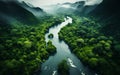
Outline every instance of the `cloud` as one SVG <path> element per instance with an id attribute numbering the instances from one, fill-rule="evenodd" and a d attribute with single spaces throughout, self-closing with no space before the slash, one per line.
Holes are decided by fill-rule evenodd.
<path id="1" fill-rule="evenodd" d="M 86 5 L 92 5 L 101 3 L 103 0 L 86 0 L 85 6 Z"/>
<path id="2" fill-rule="evenodd" d="M 47 5 L 55 4 L 60 3 L 69 2 L 73 3 L 77 1 L 86 1 L 86 5 L 91 5 L 100 3 L 102 0 L 18 0 L 20 1 L 24 1 L 30 3 L 35 6 L 39 7 Z"/>
<path id="3" fill-rule="evenodd" d="M 20 0 L 18 1 L 23 1 L 33 4 L 35 6 L 42 6 L 54 4 L 67 2 L 72 2 L 72 3 L 77 1 L 81 1 L 79 0 Z M 84 0 L 82 0 L 82 1 L 83 1 Z"/>

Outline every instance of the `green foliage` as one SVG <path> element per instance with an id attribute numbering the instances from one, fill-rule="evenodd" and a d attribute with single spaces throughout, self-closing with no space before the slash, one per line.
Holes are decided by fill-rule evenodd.
<path id="1" fill-rule="evenodd" d="M 45 61 L 49 56 L 51 53 L 55 53 L 56 52 L 56 48 L 53 46 L 51 42 L 48 42 L 46 47 L 45 36 L 45 34 L 49 27 L 53 26 L 54 22 L 56 19 L 56 17 L 58 21 L 61 21 L 61 18 L 56 16 L 54 19 L 52 16 L 46 17 L 48 16 L 44 17 L 43 16 L 41 23 L 37 25 L 25 25 L 21 23 L 17 22 L 13 22 L 11 26 L 10 24 L 10 27 L 1 27 L 1 24 L 0 27 L 0 34 L 2 33 L 2 35 L 0 37 L 0 70 L 0 75 L 10 75 L 8 74 L 15 75 L 33 75 L 34 71 L 35 71 L 39 68 L 40 68 L 41 63 Z M 4 35 L 3 33 L 1 32 L 4 32 Z"/>
<path id="2" fill-rule="evenodd" d="M 96 58 L 90 58 L 89 61 L 89 65 L 94 68 L 95 67 L 98 65 L 98 59 Z"/>
<path id="3" fill-rule="evenodd" d="M 49 38 L 53 38 L 54 36 L 52 33 L 48 35 Z"/>
<path id="4" fill-rule="evenodd" d="M 116 44 L 118 45 L 115 45 L 115 50 L 118 52 L 120 52 L 120 44 Z"/>
<path id="5" fill-rule="evenodd" d="M 94 38 L 91 38 L 89 41 L 90 44 L 93 44 L 97 42 L 98 41 Z"/>
<path id="6" fill-rule="evenodd" d="M 28 41 L 24 41 L 24 47 L 29 48 L 31 48 L 32 44 L 32 42 Z"/>
<path id="7" fill-rule="evenodd" d="M 120 60 L 119 62 L 120 56 L 119 58 L 120 52 L 119 43 L 115 44 L 113 43 L 114 38 L 110 36 L 105 36 L 99 31 L 102 26 L 100 23 L 99 23 L 94 19 L 87 18 L 85 17 L 81 17 L 78 21 L 78 17 L 75 17 L 74 15 L 73 19 L 76 19 L 72 25 L 66 26 L 61 30 L 59 34 L 59 38 L 62 40 L 66 40 L 65 41 L 69 46 L 72 51 L 73 52 L 74 52 L 77 57 L 81 59 L 84 63 L 88 65 L 92 68 L 98 71 L 103 75 L 114 75 L 117 73 L 115 72 L 120 73 L 118 69 L 120 67 L 119 64 Z M 116 70 L 116 72 L 111 71 L 113 70 Z M 113 67 L 115 68 L 110 68 Z"/>
<path id="8" fill-rule="evenodd" d="M 56 52 L 56 48 L 53 44 L 52 46 L 52 42 L 50 41 L 48 41 L 47 46 L 47 50 L 50 54 L 54 54 Z"/>
<path id="9" fill-rule="evenodd" d="M 76 40 L 77 44 L 84 44 L 84 39 L 80 38 Z"/>
<path id="10" fill-rule="evenodd" d="M 69 75 L 69 65 L 68 65 L 66 60 L 62 60 L 63 61 L 58 64 L 58 73 L 61 75 Z"/>

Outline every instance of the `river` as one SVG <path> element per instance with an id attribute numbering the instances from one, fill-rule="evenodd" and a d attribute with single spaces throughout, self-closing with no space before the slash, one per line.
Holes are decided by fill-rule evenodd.
<path id="1" fill-rule="evenodd" d="M 67 16 L 68 17 L 64 18 L 65 21 L 58 25 L 53 27 L 49 28 L 49 32 L 45 34 L 46 43 L 50 40 L 51 40 L 53 44 L 57 49 L 57 53 L 54 55 L 49 57 L 48 60 L 47 60 L 43 63 L 41 67 L 41 71 L 40 75 L 58 75 L 57 71 L 57 67 L 60 62 L 64 59 L 66 59 L 70 67 L 70 75 L 97 75 L 97 74 L 87 67 L 83 65 L 79 59 L 72 53 L 71 52 L 68 46 L 64 41 L 60 41 L 59 38 L 58 34 L 61 29 L 62 28 L 70 23 L 72 23 L 72 18 Z M 52 33 L 54 36 L 54 37 L 50 39 L 49 37 L 48 39 L 48 35 Z"/>

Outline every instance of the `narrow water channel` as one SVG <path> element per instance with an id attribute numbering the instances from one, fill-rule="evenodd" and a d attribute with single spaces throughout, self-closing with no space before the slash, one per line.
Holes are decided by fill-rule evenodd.
<path id="1" fill-rule="evenodd" d="M 51 40 L 53 44 L 57 49 L 57 53 L 54 55 L 49 57 L 47 61 L 42 64 L 41 71 L 40 75 L 58 75 L 57 71 L 57 67 L 60 62 L 64 59 L 66 59 L 70 67 L 70 75 L 96 75 L 93 71 L 89 69 L 81 63 L 81 61 L 72 53 L 71 52 L 68 46 L 64 41 L 60 41 L 59 38 L 58 34 L 61 29 L 62 28 L 70 23 L 72 23 L 72 18 L 67 16 L 68 17 L 64 18 L 65 21 L 58 25 L 50 28 L 49 31 L 49 33 L 46 33 L 45 37 L 46 41 L 46 43 L 50 40 Z M 54 36 L 52 39 L 48 38 L 48 35 L 52 33 Z"/>

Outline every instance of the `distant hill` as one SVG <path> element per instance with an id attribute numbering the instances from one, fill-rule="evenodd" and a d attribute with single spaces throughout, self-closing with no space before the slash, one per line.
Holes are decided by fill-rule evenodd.
<path id="1" fill-rule="evenodd" d="M 120 0 L 103 0 L 103 2 L 99 5 L 90 13 L 89 14 L 89 15 L 93 15 L 92 16 L 100 18 L 99 20 L 104 22 L 106 24 L 102 27 L 101 32 L 102 32 L 107 35 L 109 35 L 113 36 L 118 39 L 120 39 L 120 21 L 119 23 L 120 17 Z"/>
<path id="2" fill-rule="evenodd" d="M 120 5 L 119 2 L 120 4 L 120 0 L 113 0 L 115 1 L 111 0 L 103 0 L 103 2 L 96 7 L 91 13 L 92 14 L 100 16 L 101 15 L 107 16 L 116 15 L 114 14 L 119 15 L 120 11 L 120 7 L 119 9 Z"/>
<path id="3" fill-rule="evenodd" d="M 65 3 L 63 4 L 69 5 L 73 8 L 76 9 L 74 13 L 76 14 L 80 14 L 83 15 L 87 14 L 93 10 L 93 8 L 94 10 L 97 5 L 85 5 L 85 2 L 87 1 L 78 1 L 74 3 Z"/>
<path id="4" fill-rule="evenodd" d="M 113 19 L 114 18 L 116 22 L 116 19 L 120 18 L 120 13 L 119 15 L 120 11 L 120 7 L 119 9 L 120 6 L 119 2 L 120 4 L 120 0 L 113 0 L 115 1 L 111 0 L 103 0 L 103 2 L 96 7 L 91 13 L 90 11 L 90 15 L 96 16 L 99 17 L 104 20 L 106 19 L 106 21 L 108 19 Z M 112 21 L 113 21 L 114 20 L 112 20 Z M 105 19 L 104 19 L 104 18 L 105 18 Z"/>
<path id="5" fill-rule="evenodd" d="M 82 12 L 80 11 L 84 9 L 81 9 L 84 7 L 85 1 L 78 1 L 74 3 L 72 3 L 68 2 L 60 4 L 54 5 L 55 11 L 55 12 L 60 13 L 62 13 L 67 14 L 65 13 L 69 14 L 67 13 L 72 14 L 76 14 Z"/>
<path id="6" fill-rule="evenodd" d="M 10 20 L 13 19 L 25 24 L 34 24 L 38 23 L 38 20 L 37 19 L 31 12 L 24 8 L 22 6 L 19 2 L 15 1 L 10 1 L 0 0 L 0 18 L 2 16 L 5 20 L 6 18 L 6 22 L 12 21 Z"/>
<path id="7" fill-rule="evenodd" d="M 21 3 L 21 5 L 29 11 L 33 13 L 36 17 L 38 17 L 46 15 L 46 11 L 45 13 L 44 10 L 42 8 L 38 7 L 34 7 L 32 4 L 24 2 L 23 0 Z"/>

